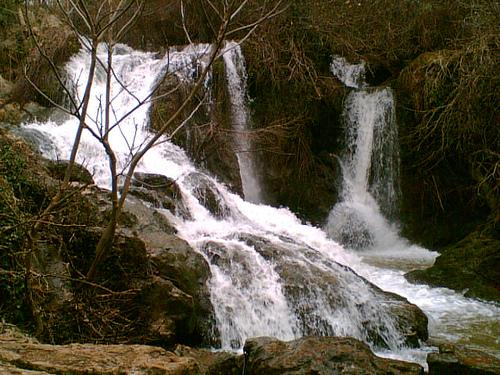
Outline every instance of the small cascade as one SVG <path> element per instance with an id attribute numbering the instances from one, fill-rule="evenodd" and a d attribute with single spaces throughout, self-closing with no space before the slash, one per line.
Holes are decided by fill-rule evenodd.
<path id="1" fill-rule="evenodd" d="M 366 86 L 365 79 L 365 64 L 363 61 L 358 64 L 350 64 L 344 57 L 338 56 L 334 56 L 330 65 L 330 69 L 334 76 L 335 76 L 346 86 L 352 88 L 358 89 Z"/>
<path id="2" fill-rule="evenodd" d="M 231 111 L 233 127 L 235 134 L 235 141 L 237 148 L 236 153 L 238 161 L 244 197 L 247 201 L 258 203 L 262 202 L 261 191 L 261 186 L 256 171 L 255 161 L 252 155 L 252 142 L 250 136 L 250 120 L 246 102 L 247 102 L 246 96 L 247 76 L 244 57 L 238 43 L 227 41 L 225 45 L 223 53 L 229 98 L 231 105 Z"/>
<path id="3" fill-rule="evenodd" d="M 344 119 L 346 127 L 345 154 L 340 158 L 343 179 L 340 201 L 334 207 L 329 216 L 326 228 L 329 235 L 350 248 L 359 249 L 386 247 L 398 241 L 397 231 L 386 218 L 396 218 L 400 190 L 398 185 L 399 177 L 399 156 L 398 137 L 393 94 L 391 88 L 367 88 L 363 80 L 364 64 L 358 66 L 348 64 L 342 69 L 343 60 L 335 57 L 331 70 L 345 83 L 357 88 L 348 95 L 344 112 Z"/>
<path id="4" fill-rule="evenodd" d="M 500 319 L 500 311 L 497 307 L 464 298 L 451 291 L 409 284 L 399 272 L 365 264 L 357 253 L 350 252 L 328 237 L 322 229 L 302 224 L 288 209 L 253 204 L 232 193 L 216 179 L 197 169 L 182 149 L 165 139 L 150 150 L 138 166 L 137 172 L 161 174 L 176 180 L 182 196 L 183 205 L 190 214 L 177 216 L 164 212 L 173 222 L 181 236 L 204 257 L 210 267 L 212 277 L 208 285 L 222 349 L 240 349 L 247 337 L 272 336 L 285 340 L 307 335 L 330 335 L 353 336 L 376 348 L 384 347 L 390 351 L 387 355 L 425 363 L 425 352 L 408 350 L 404 345 L 404 338 L 393 310 L 402 300 L 387 295 L 358 275 L 376 283 L 383 288 L 402 295 L 422 307 L 431 319 L 431 332 L 435 337 L 468 336 L 464 329 L 475 324 L 489 324 Z M 196 77 L 199 65 L 195 61 L 207 47 L 202 45 L 171 52 L 162 58 L 122 46 L 115 53 L 115 72 L 127 86 L 128 92 L 115 82 L 114 87 L 116 111 L 126 111 L 140 98 L 147 97 L 163 73 L 172 66 L 185 80 Z M 126 165 L 131 148 L 151 136 L 147 128 L 148 103 L 141 110 L 136 112 L 116 130 L 110 140 L 120 159 L 121 165 Z M 57 124 L 53 122 L 25 124 L 25 128 L 35 129 L 49 140 L 50 147 L 42 148 L 43 155 L 56 159 L 67 159 L 77 124 L 73 119 Z M 109 187 L 105 153 L 95 139 L 85 132 L 77 160 L 94 173 L 94 180 L 102 187 Z M 358 204 L 372 210 L 376 207 L 377 191 L 359 187 L 357 181 L 371 187 L 368 171 L 360 174 L 345 174 L 354 182 L 346 187 L 344 202 L 354 205 L 349 199 L 357 194 L 365 200 Z M 88 57 L 83 50 L 66 67 L 68 74 L 76 79 L 88 70 Z M 91 113 L 98 113 L 100 108 L 99 97 L 105 82 L 97 78 L 91 103 Z M 373 99 L 364 98 L 367 102 L 388 103 L 392 97 L 389 90 L 379 90 Z M 349 169 L 349 162 L 367 165 L 368 161 L 346 156 L 343 160 L 344 169 Z M 389 118 L 390 111 L 372 118 Z M 458 327 L 463 330 L 455 333 L 451 327 Z"/>

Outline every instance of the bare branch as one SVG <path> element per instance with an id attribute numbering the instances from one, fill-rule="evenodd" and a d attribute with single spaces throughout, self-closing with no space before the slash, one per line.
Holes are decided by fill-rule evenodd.
<path id="1" fill-rule="evenodd" d="M 28 76 L 26 66 L 23 71 L 24 75 L 24 77 L 31 86 L 45 99 L 53 106 L 63 111 L 68 114 L 76 116 L 78 115 L 77 112 L 73 112 L 62 106 L 56 102 L 50 97 L 35 83 Z"/>
<path id="2" fill-rule="evenodd" d="M 52 59 L 46 54 L 44 50 L 41 46 L 34 32 L 28 12 L 28 1 L 25 1 L 25 5 L 24 9 L 25 13 L 25 20 L 28 27 L 29 34 L 34 42 L 36 47 L 38 51 L 44 59 L 49 65 L 57 80 L 62 89 L 63 89 L 75 108 L 77 107 L 72 96 L 64 82 L 59 72 Z M 48 98 L 49 97 L 44 94 L 42 95 L 52 103 L 56 103 L 52 99 Z M 38 87 L 34 88 L 39 92 Z M 31 80 L 28 81 L 32 84 Z"/>
<path id="3" fill-rule="evenodd" d="M 181 0 L 180 4 L 181 8 L 181 16 L 183 29 L 187 39 L 190 44 L 193 44 L 189 31 L 187 29 L 185 19 L 184 6 L 184 2 Z"/>

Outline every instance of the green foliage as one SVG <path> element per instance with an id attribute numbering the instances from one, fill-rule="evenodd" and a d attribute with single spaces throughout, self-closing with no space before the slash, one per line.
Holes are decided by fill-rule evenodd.
<path id="1" fill-rule="evenodd" d="M 17 204 L 17 200 L 13 193 L 12 187 L 6 182 L 4 178 L 0 176 L 0 216 L 2 224 L 0 228 L 1 232 L 0 247 L 2 251 L 1 255 L 5 255 L 7 251 L 10 252 L 16 251 L 20 249 L 23 241 L 22 215 Z M 6 265 L 2 261 L 2 268 Z"/>
<path id="2" fill-rule="evenodd" d="M 19 68 L 26 57 L 28 45 L 27 39 L 23 32 L 18 19 L 19 10 L 24 2 L 23 0 L 2 0 L 0 3 L 0 51 L 0 74 L 6 79 L 13 81 L 19 76 L 21 72 Z"/>
<path id="3" fill-rule="evenodd" d="M 0 140 L 0 174 L 4 175 L 7 181 L 12 187 L 15 195 L 20 196 L 26 181 L 27 170 L 26 169 L 27 164 L 25 159 L 19 153 L 10 143 Z"/>
<path id="4" fill-rule="evenodd" d="M 0 138 L 0 176 L 4 176 L 11 187 L 15 198 L 19 200 L 20 209 L 28 213 L 36 213 L 44 206 L 47 192 L 36 179 L 31 169 L 36 170 L 37 167 L 28 162 L 28 156 L 30 152 L 22 142 L 8 141 L 4 138 Z"/>
<path id="5" fill-rule="evenodd" d="M 432 285 L 448 287 L 460 291 L 466 291 L 465 296 L 485 299 L 500 302 L 500 294 L 498 288 L 498 282 L 500 275 L 500 241 L 490 226 L 482 230 L 473 232 L 457 243 L 443 249 L 441 256 L 437 258 L 434 266 L 424 270 L 413 271 L 409 275 L 409 280 L 424 281 Z"/>
<path id="6" fill-rule="evenodd" d="M 23 0 L 2 0 L 2 4 L 0 6 L 0 28 L 5 28 L 13 23 L 17 22 L 17 14 L 19 6 L 23 5 Z"/>

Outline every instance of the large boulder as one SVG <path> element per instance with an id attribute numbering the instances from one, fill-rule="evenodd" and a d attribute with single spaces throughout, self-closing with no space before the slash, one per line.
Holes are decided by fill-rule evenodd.
<path id="1" fill-rule="evenodd" d="M 300 155 L 298 151 L 293 159 L 284 161 L 282 157 L 266 153 L 260 156 L 260 164 L 265 166 L 262 179 L 265 192 L 266 203 L 279 207 L 283 206 L 288 207 L 300 218 L 305 222 L 320 226 L 324 225 L 331 209 L 334 205 L 338 197 L 338 181 L 340 169 L 334 153 L 329 151 L 322 151 L 317 155 Z M 256 148 L 266 150 L 265 146 L 258 144 Z M 275 151 L 278 153 L 289 154 L 284 151 Z M 324 138 L 324 134 L 319 134 L 318 138 Z M 278 143 L 279 139 L 274 141 Z M 303 161 L 304 165 L 300 165 Z"/>
<path id="2" fill-rule="evenodd" d="M 54 179 L 63 180 L 68 166 L 69 162 L 68 160 L 46 160 L 46 164 L 49 175 Z M 94 184 L 93 176 L 85 167 L 75 162 L 72 167 L 72 171 L 69 180 L 73 182 L 78 182 L 84 184 Z"/>
<path id="3" fill-rule="evenodd" d="M 285 342 L 272 338 L 262 337 L 245 341 L 244 351 L 246 359 L 245 368 L 248 375 L 264 374 L 269 375 L 289 375 L 312 374 L 322 375 L 343 374 L 361 375 L 392 374 L 416 374 L 423 375 L 423 368 L 417 364 L 394 360 L 379 358 L 372 353 L 368 346 L 353 338 L 331 337 L 307 337 L 289 342 Z"/>
<path id="4" fill-rule="evenodd" d="M 402 199 L 400 203 L 402 228 L 404 236 L 428 248 L 441 249 L 458 242 L 480 226 L 492 221 L 498 223 L 500 209 L 499 194 L 499 172 L 497 167 L 498 157 L 490 152 L 500 141 L 497 117 L 498 108 L 489 104 L 489 100 L 497 100 L 496 80 L 497 72 L 497 51 L 490 39 L 481 34 L 451 47 L 423 53 L 409 63 L 394 82 L 395 86 L 400 141 Z M 481 19 L 486 8 L 474 13 Z M 482 53 L 470 53 L 475 48 Z"/>
<path id="5" fill-rule="evenodd" d="M 182 199 L 182 193 L 176 181 L 163 175 L 138 172 L 136 172 L 132 181 L 132 186 L 129 192 L 132 195 L 152 204 L 156 207 L 166 209 L 170 211 L 174 214 L 186 218 L 190 217 L 189 211 L 186 207 Z"/>
<path id="6" fill-rule="evenodd" d="M 181 342 L 190 343 L 197 343 L 212 344 L 214 339 L 213 331 L 215 324 L 214 313 L 207 284 L 211 274 L 209 267 L 203 256 L 198 253 L 183 240 L 175 236 L 164 236 L 160 247 L 153 248 L 149 247 L 152 265 L 155 273 L 165 280 L 169 280 L 178 288 L 193 297 L 193 303 L 190 317 L 178 331 L 178 338 Z"/>
<path id="7" fill-rule="evenodd" d="M 177 119 L 173 121 L 167 130 L 167 134 L 175 133 L 172 140 L 184 149 L 200 168 L 204 168 L 216 175 L 234 191 L 241 194 L 242 190 L 238 162 L 236 154 L 231 114 L 224 76 L 224 66 L 220 61 L 213 65 L 212 78 L 212 84 L 209 89 L 203 88 L 199 90 Z M 192 82 L 182 79 L 175 75 L 167 75 L 158 85 L 155 91 L 151 111 L 151 129 L 157 132 L 163 125 L 177 110 L 189 95 L 194 86 Z M 198 103 L 205 99 L 208 103 L 197 108 Z M 205 96 L 212 96 L 212 100 L 206 100 Z"/>
<path id="8" fill-rule="evenodd" d="M 221 219 L 227 217 L 230 213 L 230 208 L 224 199 L 224 195 L 219 190 L 214 182 L 204 174 L 195 172 L 190 174 L 188 178 L 189 183 L 195 187 L 193 193 L 200 203 L 215 217 Z"/>
<path id="9" fill-rule="evenodd" d="M 143 320 L 148 322 L 149 341 L 163 345 L 171 345 L 177 341 L 181 341 L 186 342 L 192 332 L 189 325 L 193 317 L 194 305 L 193 297 L 176 287 L 170 280 L 166 280 L 159 277 L 153 277 L 153 280 L 147 286 L 143 287 L 140 293 L 139 302 L 144 309 L 141 315 Z"/>
<path id="10" fill-rule="evenodd" d="M 194 358 L 200 366 L 201 374 L 212 375 L 240 375 L 245 373 L 244 357 L 243 355 L 230 352 L 216 351 L 205 349 L 198 349 L 189 347 L 182 345 L 177 345 L 174 351 L 174 353 L 180 356 Z"/>
<path id="11" fill-rule="evenodd" d="M 153 209 L 147 207 L 137 199 L 128 199 L 124 213 L 134 218 L 128 228 L 122 230 L 144 243 L 150 269 L 157 279 L 146 294 L 145 300 L 150 302 L 154 312 L 154 326 L 161 320 L 175 322 L 173 331 L 177 342 L 196 344 L 204 343 L 209 344 L 213 338 L 214 314 L 207 285 L 207 281 L 211 276 L 209 267 L 202 255 L 197 252 L 184 240 L 175 235 L 175 230 L 166 217 Z M 158 300 L 152 297 L 159 294 L 172 295 L 170 301 L 157 302 Z M 185 307 L 182 312 L 175 312 L 181 306 Z M 176 308 L 176 302 L 180 297 L 181 302 Z M 162 329 L 170 325 L 163 323 Z M 161 336 L 167 338 L 168 334 Z"/>
<path id="12" fill-rule="evenodd" d="M 443 344 L 439 348 L 439 353 L 430 353 L 427 358 L 427 362 L 429 367 L 429 375 L 496 375 L 500 374 L 500 359 L 491 355 L 459 345 Z"/>
<path id="13" fill-rule="evenodd" d="M 48 242 L 42 236 L 35 266 L 43 275 L 49 273 L 52 277 L 42 280 L 38 302 L 40 310 L 35 316 L 40 318 L 39 337 L 43 340 L 59 343 L 98 341 L 109 343 L 155 343 L 167 347 L 180 343 L 193 344 L 210 343 L 212 335 L 213 311 L 206 282 L 210 275 L 208 266 L 201 255 L 195 252 L 186 242 L 175 235 L 176 230 L 165 215 L 147 206 L 138 199 L 131 196 L 127 201 L 119 221 L 113 247 L 99 264 L 95 277 L 90 284 L 81 280 L 81 274 L 87 271 L 95 255 L 95 248 L 103 232 L 110 209 L 109 192 L 93 186 L 74 193 L 63 214 L 69 224 L 75 215 L 79 216 L 78 223 L 88 223 L 86 227 L 68 225 Z"/>

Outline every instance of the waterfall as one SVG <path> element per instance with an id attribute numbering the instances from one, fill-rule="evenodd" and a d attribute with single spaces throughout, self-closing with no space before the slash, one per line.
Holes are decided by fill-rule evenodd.
<path id="1" fill-rule="evenodd" d="M 421 307 L 431 318 L 431 334 L 435 337 L 448 338 L 453 335 L 462 339 L 472 336 L 467 327 L 499 321 L 500 309 L 494 306 L 467 299 L 449 290 L 409 284 L 399 271 L 366 264 L 359 255 L 346 249 L 328 237 L 322 229 L 303 224 L 287 209 L 253 204 L 232 193 L 215 178 L 197 169 L 183 150 L 165 138 L 147 153 L 137 168 L 138 172 L 163 174 L 176 180 L 189 215 L 174 217 L 166 211 L 159 211 L 171 218 L 180 235 L 206 259 L 212 275 L 208 284 L 222 349 L 239 349 L 248 337 L 273 336 L 286 340 L 306 335 L 330 335 L 353 336 L 376 348 L 381 341 L 390 351 L 387 355 L 423 363 L 426 352 L 404 348 L 402 335 L 391 309 L 398 303 L 357 275 L 362 276 L 389 291 L 400 294 Z M 186 80 L 196 77 L 199 57 L 210 48 L 205 45 L 198 45 L 170 51 L 162 59 L 153 54 L 135 51 L 123 45 L 115 49 L 114 70 L 128 90 L 113 82 L 115 113 L 125 113 L 139 99 L 148 96 L 159 78 L 167 69 L 173 69 Z M 127 164 L 131 149 L 141 144 L 151 136 L 147 128 L 148 103 L 113 131 L 110 141 L 118 155 L 122 168 Z M 24 128 L 37 130 L 46 137 L 50 147 L 40 148 L 44 155 L 54 159 L 67 159 L 77 126 L 76 120 L 68 119 L 57 123 L 53 121 L 25 124 Z M 102 187 L 110 187 L 105 154 L 95 139 L 85 130 L 77 160 L 93 172 L 96 183 Z M 76 89 L 81 92 L 84 83 L 76 80 L 88 70 L 88 53 L 83 51 L 72 58 L 65 70 L 77 81 Z M 98 115 L 105 83 L 98 71 L 89 112 Z M 390 91 L 383 90 L 376 95 L 389 101 Z M 362 190 L 365 198 L 379 193 Z M 207 206 L 207 196 L 211 196 L 214 207 Z M 425 262 L 433 258 L 421 252 Z M 368 207 L 374 207 L 374 202 L 369 202 Z M 345 163 L 354 158 L 345 157 Z"/>
<path id="2" fill-rule="evenodd" d="M 399 185 L 399 156 L 398 137 L 393 94 L 391 88 L 367 88 L 362 79 L 365 64 L 360 64 L 358 68 L 354 65 L 348 64 L 342 69 L 343 60 L 335 58 L 331 70 L 345 83 L 357 88 L 347 96 L 344 112 L 344 121 L 346 128 L 345 150 L 340 159 L 342 174 L 342 186 L 340 200 L 331 211 L 325 228 L 331 237 L 351 248 L 358 249 L 387 247 L 398 241 L 397 231 L 386 218 L 395 218 L 396 216 L 400 192 Z"/>
<path id="3" fill-rule="evenodd" d="M 237 146 L 236 154 L 238 161 L 244 197 L 248 201 L 259 204 L 262 200 L 261 193 L 261 186 L 256 173 L 255 162 L 252 155 L 252 144 L 249 132 L 249 116 L 246 101 L 246 95 L 247 75 L 245 65 L 245 61 L 239 44 L 235 42 L 226 42 L 223 53 L 229 98 L 231 105 L 231 111 L 233 127 L 235 134 L 235 142 Z"/>

